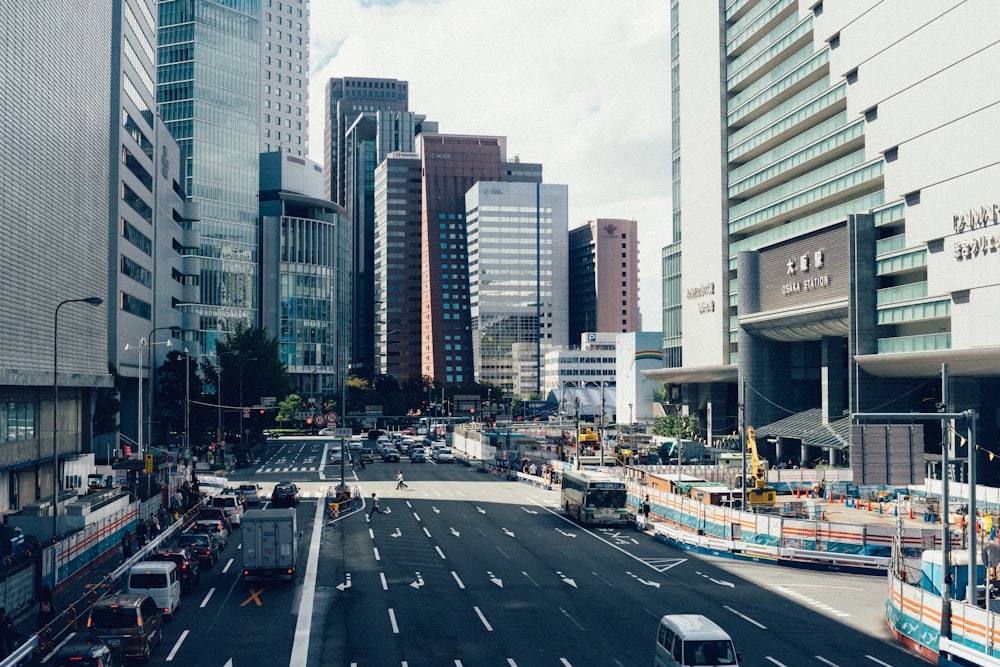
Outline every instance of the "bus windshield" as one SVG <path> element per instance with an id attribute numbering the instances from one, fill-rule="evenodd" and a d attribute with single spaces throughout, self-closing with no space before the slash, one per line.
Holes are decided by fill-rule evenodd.
<path id="1" fill-rule="evenodd" d="M 590 489 L 586 495 L 586 505 L 601 508 L 613 508 L 624 507 L 626 504 L 626 491 L 623 489 L 606 489 L 596 490 Z"/>

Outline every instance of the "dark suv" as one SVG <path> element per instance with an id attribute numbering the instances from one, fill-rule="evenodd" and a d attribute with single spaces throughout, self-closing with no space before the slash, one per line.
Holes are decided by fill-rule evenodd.
<path id="1" fill-rule="evenodd" d="M 183 546 L 160 548 L 147 555 L 145 561 L 170 561 L 175 563 L 179 572 L 182 592 L 190 592 L 200 580 L 200 567 L 199 558 L 191 551 Z"/>
<path id="2" fill-rule="evenodd" d="M 297 488 L 294 484 L 287 482 L 279 482 L 275 487 L 271 496 L 271 505 L 274 507 L 295 507 L 298 501 L 297 496 Z"/>
<path id="3" fill-rule="evenodd" d="M 125 667 L 119 655 L 103 644 L 92 644 L 76 641 L 60 647 L 51 664 L 55 667 Z"/>
<path id="4" fill-rule="evenodd" d="M 220 547 L 214 538 L 210 535 L 202 533 L 183 533 L 179 539 L 178 546 L 185 548 L 197 556 L 200 562 L 207 563 L 207 567 L 211 567 L 219 560 L 220 554 Z"/>
<path id="5" fill-rule="evenodd" d="M 94 604 L 87 619 L 87 641 L 95 643 L 101 643 L 119 652 L 130 661 L 148 662 L 153 648 L 162 642 L 162 630 L 163 618 L 154 601 L 147 595 L 119 594 L 106 596 Z"/>

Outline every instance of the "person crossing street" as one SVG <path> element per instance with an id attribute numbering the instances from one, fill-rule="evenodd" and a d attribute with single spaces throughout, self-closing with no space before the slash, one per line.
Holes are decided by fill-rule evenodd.
<path id="1" fill-rule="evenodd" d="M 408 485 L 404 482 L 402 470 L 398 468 L 397 473 L 397 482 L 396 489 L 399 490 L 408 488 Z"/>

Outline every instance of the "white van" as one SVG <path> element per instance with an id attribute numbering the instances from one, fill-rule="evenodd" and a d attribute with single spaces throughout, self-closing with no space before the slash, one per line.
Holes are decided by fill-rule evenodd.
<path id="1" fill-rule="evenodd" d="M 162 614 L 168 618 L 172 618 L 180 603 L 181 589 L 180 577 L 175 563 L 171 561 L 142 561 L 135 564 L 130 570 L 126 579 L 126 592 L 130 594 L 145 594 L 151 597 Z"/>
<path id="2" fill-rule="evenodd" d="M 656 667 L 738 667 L 740 657 L 736 652 L 731 638 L 722 628 L 705 616 L 693 614 L 664 615 L 660 622 L 657 634 L 654 663 Z"/>
<path id="3" fill-rule="evenodd" d="M 211 506 L 218 508 L 223 509 L 230 520 L 230 524 L 234 527 L 240 526 L 243 509 L 235 495 L 218 495 L 211 498 Z"/>

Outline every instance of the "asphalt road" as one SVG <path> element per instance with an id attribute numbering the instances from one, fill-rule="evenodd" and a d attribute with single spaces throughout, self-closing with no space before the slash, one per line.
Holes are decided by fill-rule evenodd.
<path id="1" fill-rule="evenodd" d="M 187 596 L 150 663 L 242 667 L 263 665 L 424 666 L 580 667 L 587 665 L 651 665 L 658 618 L 666 613 L 703 613 L 731 633 L 745 665 L 853 667 L 859 665 L 902 667 L 927 664 L 891 642 L 884 620 L 885 582 L 882 578 L 807 572 L 691 555 L 628 528 L 586 529 L 558 513 L 558 493 L 485 475 L 462 465 L 374 463 L 345 477 L 367 497 L 377 492 L 386 513 L 370 518 L 361 511 L 331 523 L 321 511 L 326 487 L 340 478 L 339 468 L 322 466 L 323 447 L 313 442 L 286 442 L 255 467 L 232 474 L 231 481 L 257 480 L 268 494 L 275 481 L 296 481 L 304 493 L 296 515 L 302 536 L 297 581 L 284 584 L 246 584 L 239 575 L 239 529 L 235 532 L 221 562 L 203 574 L 201 585 Z M 395 491 L 396 469 L 402 469 L 410 488 Z"/>

